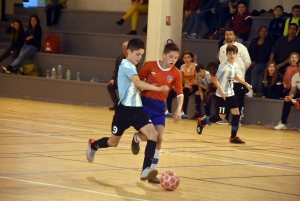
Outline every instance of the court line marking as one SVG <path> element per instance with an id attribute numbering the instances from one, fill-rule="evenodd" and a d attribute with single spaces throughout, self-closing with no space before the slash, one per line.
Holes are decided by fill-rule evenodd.
<path id="1" fill-rule="evenodd" d="M 39 182 L 28 180 L 14 178 L 8 177 L 0 176 L 0 178 L 4 179 L 17 181 L 22 182 L 34 184 L 40 185 L 53 187 L 58 188 L 60 188 L 72 190 L 85 192 L 90 193 L 99 194 L 109 196 L 123 198 L 133 200 L 146 201 L 150 201 L 148 200 L 135 198 L 131 197 L 123 196 L 112 194 L 96 191 L 89 190 L 77 188 L 65 186 L 53 184 L 41 182 Z"/>

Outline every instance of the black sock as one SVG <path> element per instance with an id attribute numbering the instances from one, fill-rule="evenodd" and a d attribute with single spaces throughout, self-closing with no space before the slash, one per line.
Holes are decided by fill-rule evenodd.
<path id="1" fill-rule="evenodd" d="M 200 95 L 195 95 L 195 99 L 196 111 L 199 111 L 197 112 L 201 113 L 201 100 Z"/>
<path id="2" fill-rule="evenodd" d="M 213 123 L 217 122 L 221 120 L 222 120 L 219 115 L 217 115 L 209 117 L 209 121 Z"/>
<path id="3" fill-rule="evenodd" d="M 143 165 L 143 171 L 146 168 L 151 166 L 154 155 L 155 154 L 156 142 L 151 140 L 147 140 L 147 144 L 145 150 L 145 155 Z"/>
<path id="4" fill-rule="evenodd" d="M 232 123 L 231 138 L 237 137 L 236 136 L 239 126 L 239 123 L 240 115 L 232 115 Z"/>
<path id="5" fill-rule="evenodd" d="M 206 103 L 204 106 L 205 110 L 205 115 L 209 117 L 211 114 L 210 115 L 211 104 L 210 103 Z"/>
<path id="6" fill-rule="evenodd" d="M 108 142 L 109 138 L 107 137 L 103 137 L 105 138 L 102 138 L 98 140 L 91 144 L 91 148 L 94 150 L 97 150 L 99 148 L 107 148 L 109 147 Z"/>

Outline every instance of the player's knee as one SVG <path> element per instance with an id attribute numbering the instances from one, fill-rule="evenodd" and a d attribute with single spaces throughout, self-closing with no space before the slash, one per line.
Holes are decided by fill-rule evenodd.
<path id="1" fill-rule="evenodd" d="M 163 139 L 162 135 L 158 135 L 157 140 L 157 144 L 161 144 L 163 140 Z"/>

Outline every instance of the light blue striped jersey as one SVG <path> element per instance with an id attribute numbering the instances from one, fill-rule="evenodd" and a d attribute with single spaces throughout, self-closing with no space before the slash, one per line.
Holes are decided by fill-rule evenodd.
<path id="1" fill-rule="evenodd" d="M 236 62 L 235 61 L 233 66 L 227 61 L 226 61 L 220 64 L 218 69 L 216 75 L 219 79 L 220 86 L 223 90 L 225 93 L 227 97 L 233 96 L 235 95 L 234 92 L 233 88 L 234 82 L 233 84 L 234 78 L 237 74 L 237 68 L 238 66 Z M 220 91 L 217 88 L 216 95 L 217 96 L 221 97 Z"/>
<path id="2" fill-rule="evenodd" d="M 141 100 L 139 91 L 133 82 L 130 80 L 132 76 L 137 75 L 137 73 L 136 66 L 126 59 L 123 59 L 119 67 L 118 75 L 117 79 L 119 94 L 120 98 L 119 105 L 121 102 L 124 106 L 135 107 L 142 107 L 142 102 Z"/>
<path id="3" fill-rule="evenodd" d="M 206 72 L 206 74 L 204 78 L 199 77 L 201 76 L 197 77 L 198 82 L 206 86 L 208 86 L 208 84 L 212 83 L 211 76 L 209 72 L 208 71 L 204 71 Z"/>

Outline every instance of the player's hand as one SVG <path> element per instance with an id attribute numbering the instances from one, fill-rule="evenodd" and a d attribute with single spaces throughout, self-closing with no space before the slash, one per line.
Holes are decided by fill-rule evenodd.
<path id="1" fill-rule="evenodd" d="M 221 96 L 225 101 L 226 99 L 226 93 L 222 90 L 223 91 L 220 91 Z"/>
<path id="2" fill-rule="evenodd" d="M 284 99 L 284 101 L 288 102 L 292 99 L 288 96 L 285 96 Z"/>
<path id="3" fill-rule="evenodd" d="M 159 91 L 165 92 L 169 92 L 169 87 L 166 85 L 165 85 L 158 87 L 159 89 Z"/>
<path id="4" fill-rule="evenodd" d="M 112 84 L 114 84 L 114 80 L 112 80 L 114 79 L 110 80 L 108 84 L 114 85 Z"/>
<path id="5" fill-rule="evenodd" d="M 176 123 L 181 120 L 181 110 L 176 110 L 174 114 L 173 115 L 174 121 L 172 122 Z"/>
<path id="6" fill-rule="evenodd" d="M 234 7 L 230 7 L 230 14 L 234 14 L 235 12 L 236 11 L 232 8 Z"/>
<path id="7" fill-rule="evenodd" d="M 252 85 L 249 85 L 248 82 L 246 86 L 248 90 L 251 90 L 252 89 Z"/>

